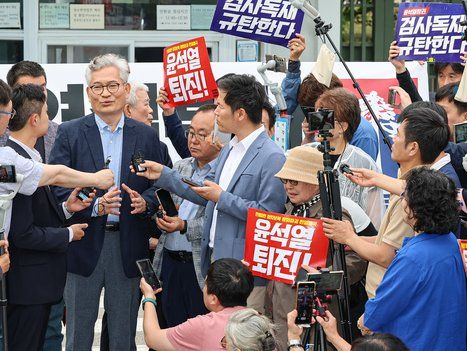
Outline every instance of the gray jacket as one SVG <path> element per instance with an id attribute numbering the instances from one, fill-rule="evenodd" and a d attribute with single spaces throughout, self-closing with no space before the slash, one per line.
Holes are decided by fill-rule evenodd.
<path id="1" fill-rule="evenodd" d="M 193 261 L 194 266 L 200 288 L 202 289 L 204 285 L 204 278 L 201 272 L 201 240 L 203 232 L 204 218 L 205 207 L 199 205 L 195 218 L 187 221 L 187 230 L 185 234 L 192 247 Z M 155 252 L 153 263 L 153 268 L 160 279 L 163 256 L 163 250 L 167 235 L 172 235 L 169 233 L 162 232 L 157 246 Z M 194 163 L 193 165 L 194 158 L 190 157 L 189 158 L 183 159 L 175 163 L 173 169 L 179 173 L 181 177 L 191 178 L 194 172 Z M 179 205 L 185 200 L 173 193 L 172 192 L 172 197 L 176 205 Z"/>

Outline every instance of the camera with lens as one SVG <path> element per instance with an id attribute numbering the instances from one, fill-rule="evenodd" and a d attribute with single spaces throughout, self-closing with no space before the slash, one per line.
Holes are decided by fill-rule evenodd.
<path id="1" fill-rule="evenodd" d="M 322 108 L 317 110 L 315 108 L 307 106 L 300 106 L 305 116 L 307 122 L 309 126 L 310 131 L 321 131 L 325 132 L 334 129 L 335 123 L 334 115 L 334 111 L 329 109 Z"/>
<path id="2" fill-rule="evenodd" d="M 16 178 L 16 173 L 15 166 L 13 165 L 0 165 L 0 183 L 16 183 L 17 179 Z"/>

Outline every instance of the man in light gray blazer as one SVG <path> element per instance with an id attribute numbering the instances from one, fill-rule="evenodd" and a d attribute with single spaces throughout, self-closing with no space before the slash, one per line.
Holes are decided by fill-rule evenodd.
<path id="1" fill-rule="evenodd" d="M 235 134 L 234 138 L 223 148 L 203 186 L 199 187 L 190 187 L 181 181 L 181 176 L 176 171 L 152 162 L 146 162 L 147 171 L 138 174 L 156 180 L 155 185 L 168 190 L 183 198 L 206 207 L 201 250 L 201 261 L 203 274 L 205 275 L 212 261 L 222 258 L 233 258 L 240 259 L 244 258 L 245 230 L 248 208 L 255 208 L 279 213 L 283 212 L 286 196 L 282 183 L 274 176 L 281 168 L 285 161 L 285 156 L 279 147 L 270 139 L 261 123 L 261 119 L 263 102 L 267 99 L 263 86 L 252 76 L 233 74 L 218 80 L 219 94 L 215 114 L 220 131 Z M 264 310 L 265 281 L 256 277 L 255 288 L 249 298 L 248 305 L 263 313 Z"/>

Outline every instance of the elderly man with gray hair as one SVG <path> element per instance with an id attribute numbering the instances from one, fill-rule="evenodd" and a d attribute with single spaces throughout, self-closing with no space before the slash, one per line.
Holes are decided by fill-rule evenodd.
<path id="1" fill-rule="evenodd" d="M 114 54 L 105 54 L 94 58 L 86 68 L 87 93 L 93 113 L 61 124 L 51 156 L 50 163 L 62 164 L 80 170 L 94 172 L 107 166 L 114 172 L 116 186 L 106 192 L 98 191 L 89 209 L 78 212 L 72 218 L 83 223 L 88 223 L 85 239 L 76 244 L 70 245 L 68 252 L 67 279 L 64 296 L 67 310 L 66 351 L 90 351 L 93 343 L 94 327 L 98 312 L 101 292 L 105 288 L 104 306 L 108 316 L 109 346 L 112 351 L 136 351 L 135 340 L 137 315 L 141 296 L 138 290 L 139 274 L 135 261 L 148 258 L 149 254 L 148 246 L 150 222 L 150 216 L 155 212 L 156 204 L 152 182 L 132 174 L 129 167 L 134 154 L 144 154 L 144 159 L 162 162 L 160 142 L 155 130 L 124 116 L 124 109 L 130 90 L 128 61 Z M 56 194 L 59 199 L 67 198 L 69 190 L 57 187 Z"/>
<path id="2" fill-rule="evenodd" d="M 126 116 L 147 125 L 151 127 L 153 119 L 153 109 L 150 104 L 149 89 L 147 85 L 139 82 L 130 82 L 130 86 L 131 86 L 128 98 L 124 108 L 124 112 Z M 167 145 L 163 142 L 161 142 L 161 151 L 163 160 L 163 164 L 170 168 L 174 167 L 170 157 Z"/>

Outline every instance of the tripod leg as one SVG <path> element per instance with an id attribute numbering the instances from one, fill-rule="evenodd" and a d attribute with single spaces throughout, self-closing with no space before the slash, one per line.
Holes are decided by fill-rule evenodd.
<path id="1" fill-rule="evenodd" d="M 6 282 L 4 274 L 0 279 L 1 288 L 0 293 L 0 302 L 2 317 L 2 325 L 3 347 L 3 351 L 8 351 L 8 339 L 7 318 L 7 307 L 6 286 Z"/>
<path id="2" fill-rule="evenodd" d="M 325 334 L 323 329 L 321 325 L 319 325 L 319 330 L 318 328 L 319 333 L 320 345 L 320 351 L 327 351 L 327 342 Z"/>

